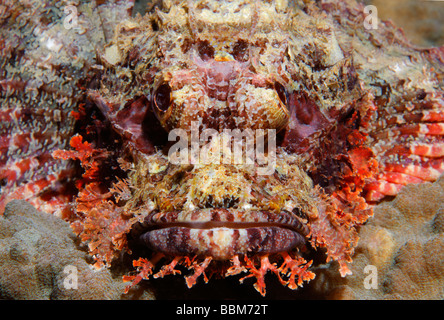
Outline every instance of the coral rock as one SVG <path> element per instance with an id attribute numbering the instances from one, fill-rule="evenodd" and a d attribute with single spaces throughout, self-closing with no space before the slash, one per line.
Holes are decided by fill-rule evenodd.
<path id="1" fill-rule="evenodd" d="M 5 299 L 120 299 L 124 286 L 120 277 L 114 278 L 108 269 L 96 271 L 86 262 L 87 254 L 77 248 L 76 239 L 68 223 L 52 215 L 38 211 L 27 202 L 15 200 L 9 203 L 6 207 L 4 215 L 0 217 L 0 267 L 2 271 L 0 275 L 0 298 Z M 73 286 L 76 279 L 77 287 Z"/>
<path id="2" fill-rule="evenodd" d="M 404 188 L 393 201 L 380 204 L 375 209 L 375 214 L 361 229 L 359 233 L 360 239 L 353 258 L 354 262 L 351 268 L 353 275 L 346 278 L 341 278 L 329 269 L 322 268 L 311 289 L 314 295 L 327 296 L 332 299 L 444 299 L 444 231 L 442 227 L 444 204 L 444 176 L 432 184 L 412 185 Z M 373 287 L 368 283 L 374 275 L 377 286 Z M 367 269 L 372 265 L 376 269 Z"/>

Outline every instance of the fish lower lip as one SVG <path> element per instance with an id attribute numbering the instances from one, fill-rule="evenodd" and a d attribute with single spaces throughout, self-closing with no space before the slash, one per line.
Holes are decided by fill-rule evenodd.
<path id="1" fill-rule="evenodd" d="M 288 212 L 284 212 L 280 214 L 264 211 L 247 212 L 247 214 L 235 210 L 221 209 L 201 209 L 194 212 L 183 212 L 153 213 L 146 218 L 139 239 L 147 246 L 154 250 L 173 255 L 193 255 L 210 256 L 216 260 L 227 260 L 238 254 L 274 253 L 286 251 L 305 244 L 308 233 L 308 227 L 302 220 Z"/>
<path id="2" fill-rule="evenodd" d="M 199 229 L 175 226 L 161 229 L 157 229 L 149 231 L 141 235 L 139 239 L 148 247 L 155 251 L 176 256 L 209 256 L 216 260 L 230 260 L 234 255 L 253 254 L 269 254 L 287 251 L 305 245 L 307 239 L 298 232 L 291 230 L 274 226 L 242 228 L 230 228 L 220 227 L 208 229 Z"/>

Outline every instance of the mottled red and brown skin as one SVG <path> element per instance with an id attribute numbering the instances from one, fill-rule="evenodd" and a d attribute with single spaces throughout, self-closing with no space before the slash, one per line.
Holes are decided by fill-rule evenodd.
<path id="1" fill-rule="evenodd" d="M 85 74 L 80 87 L 85 96 L 74 110 L 78 128 L 65 126 L 78 134 L 69 141 L 73 150 L 52 152 L 56 159 L 79 159 L 86 172 L 76 181 L 75 212 L 68 217 L 82 240 L 87 242 L 98 266 L 109 265 L 118 252 L 128 249 L 127 235 L 152 249 L 153 257 L 143 257 L 134 262 L 140 274 L 125 278 L 136 283 L 150 276 L 156 268 L 164 264 L 154 277 L 177 273 L 174 266 L 182 264 L 195 272 L 186 278 L 190 288 L 200 275 L 217 273 L 225 276 L 248 272 L 247 277 L 255 277 L 257 290 L 265 294 L 264 274 L 274 272 L 283 284 L 293 289 L 314 277 L 302 253 L 309 246 L 326 248 L 327 261 L 338 260 L 341 275 L 345 276 L 358 238 L 356 228 L 367 220 L 372 213 L 371 205 L 386 196 L 395 195 L 404 184 L 435 180 L 444 170 L 443 126 L 444 112 L 442 82 L 444 49 L 419 50 L 408 44 L 401 33 L 388 23 L 379 23 L 379 30 L 365 30 L 363 6 L 343 1 L 330 1 L 295 3 L 291 1 L 170 1 L 143 17 L 123 19 L 116 25 L 114 34 L 99 51 L 92 68 L 83 67 Z M 200 134 L 209 130 L 221 134 L 226 130 L 275 130 L 278 136 L 275 165 L 269 174 L 258 174 L 259 163 L 249 164 L 206 162 L 173 163 L 167 155 L 175 140 L 168 142 L 168 134 L 180 130 L 192 139 L 194 127 Z M 2 177 L 11 177 L 14 166 L 2 160 Z M 1 83 L 23 89 L 8 78 Z M 209 156 L 218 157 L 220 153 L 211 151 Z M 123 5 L 118 1 L 110 11 Z M 19 154 L 9 157 L 21 160 Z M 209 142 L 201 140 L 200 147 Z"/>

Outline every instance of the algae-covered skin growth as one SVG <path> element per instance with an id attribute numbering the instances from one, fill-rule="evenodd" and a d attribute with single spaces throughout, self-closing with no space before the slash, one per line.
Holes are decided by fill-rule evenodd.
<path id="1" fill-rule="evenodd" d="M 406 184 L 435 181 L 444 170 L 443 48 L 419 49 L 407 42 L 401 30 L 372 16 L 365 6 L 351 1 L 165 1 L 149 5 L 144 15 L 134 14 L 131 1 L 99 2 L 5 2 L 0 6 L 1 40 L 0 178 L 2 185 L 0 209 L 13 199 L 23 199 L 68 221 L 81 242 L 86 244 L 97 268 L 108 268 L 124 254 L 133 254 L 135 272 L 124 277 L 133 288 L 142 280 L 183 272 L 189 289 L 199 281 L 242 274 L 244 279 L 253 278 L 256 290 L 266 295 L 265 275 L 272 272 L 282 285 L 295 289 L 315 278 L 313 254 L 319 251 L 327 262 L 337 261 L 336 271 L 343 277 L 351 273 L 350 264 L 359 239 L 358 230 L 373 213 L 374 204 L 397 195 Z"/>

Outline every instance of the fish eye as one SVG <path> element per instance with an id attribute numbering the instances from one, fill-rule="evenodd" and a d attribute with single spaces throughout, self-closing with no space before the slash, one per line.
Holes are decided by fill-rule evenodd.
<path id="1" fill-rule="evenodd" d="M 155 90 L 153 98 L 154 105 L 157 110 L 158 111 L 162 113 L 166 112 L 169 108 L 171 104 L 171 88 L 169 84 L 165 82 L 166 83 L 163 83 Z"/>
<path id="2" fill-rule="evenodd" d="M 278 82 L 275 82 L 274 85 L 275 90 L 277 93 L 279 98 L 284 105 L 288 108 L 287 99 L 287 91 L 283 85 Z"/>

